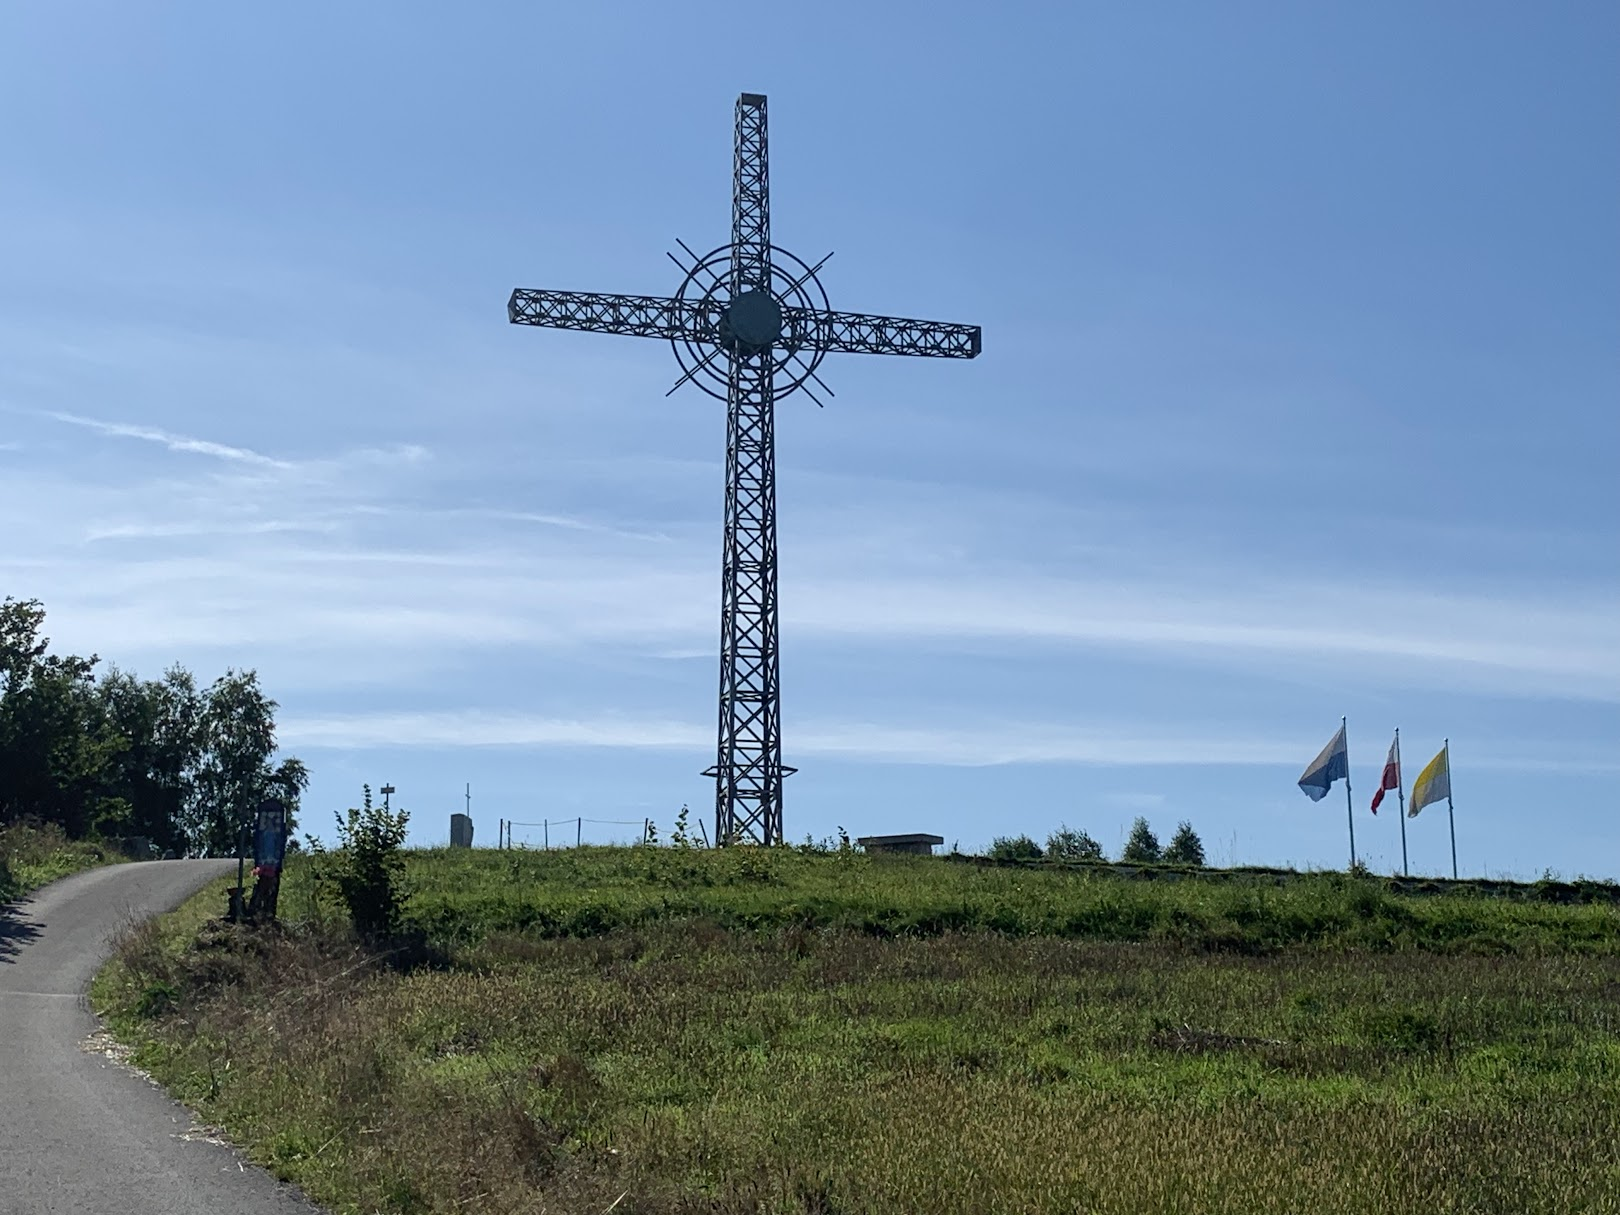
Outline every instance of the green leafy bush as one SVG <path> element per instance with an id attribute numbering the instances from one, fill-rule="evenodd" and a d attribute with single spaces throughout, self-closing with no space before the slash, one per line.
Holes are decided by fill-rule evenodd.
<path id="1" fill-rule="evenodd" d="M 1084 830 L 1074 830 L 1063 824 L 1049 836 L 1046 845 L 1046 856 L 1051 860 L 1071 862 L 1101 862 L 1106 860 L 1102 846 Z"/>
<path id="2" fill-rule="evenodd" d="M 363 805 L 336 816 L 340 849 L 325 856 L 336 884 L 357 933 L 365 938 L 380 938 L 394 933 L 400 926 L 404 911 L 405 895 L 401 882 L 405 861 L 402 851 L 410 813 L 374 806 L 368 784 L 363 787 Z M 312 847 L 321 852 L 318 841 L 311 840 Z"/>
<path id="3" fill-rule="evenodd" d="M 1041 847 L 1028 835 L 1020 835 L 1015 837 L 997 837 L 992 843 L 987 856 L 997 860 L 1039 860 L 1043 855 Z"/>

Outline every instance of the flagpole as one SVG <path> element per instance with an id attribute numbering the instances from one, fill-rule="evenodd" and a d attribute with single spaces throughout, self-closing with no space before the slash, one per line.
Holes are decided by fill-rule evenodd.
<path id="1" fill-rule="evenodd" d="M 1405 823 L 1404 776 L 1399 741 L 1399 731 L 1398 726 L 1395 731 L 1395 744 L 1401 831 L 1403 859 L 1403 876 L 1409 876 L 1406 829 Z"/>
<path id="2" fill-rule="evenodd" d="M 1345 750 L 1347 813 L 1349 832 L 1351 863 L 1351 870 L 1355 869 L 1357 863 L 1354 834 L 1354 817 L 1348 756 L 1347 717 L 1341 717 L 1341 726 L 1345 739 Z"/>
<path id="3" fill-rule="evenodd" d="M 1447 788 L 1448 792 L 1448 817 L 1450 828 L 1451 851 L 1453 864 L 1453 874 L 1454 880 L 1458 880 L 1458 869 L 1456 855 L 1454 813 L 1451 788 L 1451 772 L 1449 756 L 1449 738 L 1444 741 L 1443 748 L 1446 759 Z"/>

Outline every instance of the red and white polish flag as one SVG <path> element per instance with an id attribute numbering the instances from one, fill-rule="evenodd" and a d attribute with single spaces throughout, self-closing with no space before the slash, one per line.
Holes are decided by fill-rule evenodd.
<path id="1" fill-rule="evenodd" d="M 1383 771 L 1379 787 L 1372 798 L 1371 811 L 1376 814 L 1386 792 L 1401 787 L 1399 737 L 1397 733 L 1392 743 Z"/>

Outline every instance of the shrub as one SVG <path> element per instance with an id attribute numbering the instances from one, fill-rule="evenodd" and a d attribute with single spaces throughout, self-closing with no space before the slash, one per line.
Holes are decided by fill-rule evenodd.
<path id="1" fill-rule="evenodd" d="M 1200 838 L 1192 828 L 1189 822 L 1184 821 L 1179 824 L 1176 832 L 1163 854 L 1163 859 L 1170 863 L 1189 866 L 1203 866 L 1205 862 L 1205 853 Z"/>
<path id="2" fill-rule="evenodd" d="M 1082 830 L 1076 831 L 1063 824 L 1049 836 L 1046 845 L 1046 854 L 1050 859 L 1071 862 L 1100 862 L 1106 859 L 1099 843 Z"/>
<path id="3" fill-rule="evenodd" d="M 1041 859 L 1042 849 L 1029 835 L 1020 835 L 1015 837 L 998 837 L 993 841 L 988 854 L 993 860 L 1032 860 Z"/>
<path id="4" fill-rule="evenodd" d="M 1121 857 L 1123 863 L 1153 863 L 1161 860 L 1161 847 L 1157 838 L 1150 828 L 1146 818 L 1138 817 L 1134 823 Z"/>
<path id="5" fill-rule="evenodd" d="M 336 884 L 356 930 L 364 938 L 386 937 L 399 927 L 405 896 L 399 880 L 404 866 L 402 851 L 409 815 L 405 809 L 396 812 L 372 805 L 370 786 L 363 786 L 363 807 L 336 816 L 340 850 L 332 856 Z"/>

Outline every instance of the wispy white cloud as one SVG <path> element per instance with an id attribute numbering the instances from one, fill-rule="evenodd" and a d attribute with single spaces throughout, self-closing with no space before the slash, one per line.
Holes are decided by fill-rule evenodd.
<path id="1" fill-rule="evenodd" d="M 475 515 L 481 514 L 487 518 L 539 524 L 569 530 L 640 540 L 666 541 L 671 538 L 664 532 L 639 531 L 616 527 L 586 519 L 561 515 L 522 511 L 475 511 L 462 512 Z"/>
<path id="2" fill-rule="evenodd" d="M 582 516 L 511 509 L 454 506 L 438 507 L 395 505 L 370 505 L 356 508 L 356 512 L 377 517 L 452 520 L 484 520 L 533 524 L 562 530 L 634 540 L 666 542 L 672 538 L 665 532 L 625 528 Z"/>
<path id="3" fill-rule="evenodd" d="M 75 481 L 64 470 L 32 469 L 0 486 L 0 507 L 33 517 L 32 504 L 49 500 L 54 510 L 0 556 L 0 569 L 29 567 L 30 592 L 46 596 L 62 636 L 83 635 L 83 648 L 177 652 L 191 646 L 330 647 L 335 684 L 355 646 L 450 653 L 519 646 L 538 652 L 587 648 L 632 659 L 712 656 L 717 582 L 709 530 L 684 517 L 652 526 L 556 505 L 522 484 L 493 491 L 473 471 L 446 469 L 420 444 L 381 445 L 298 462 L 157 428 L 35 412 L 99 432 L 212 456 L 226 465 L 158 479 L 135 469 L 122 485 Z M 862 644 L 936 652 L 965 644 L 1081 662 L 1085 654 L 1394 688 L 1451 687 L 1493 693 L 1620 701 L 1620 590 L 1601 581 L 1557 595 L 1508 588 L 1433 592 L 1420 580 L 1354 584 L 1284 578 L 1266 565 L 1205 567 L 1186 553 L 1168 553 L 1146 566 L 1128 528 L 1091 530 L 1110 537 L 1067 572 L 953 538 L 927 551 L 918 539 L 938 527 L 924 521 L 952 508 L 950 487 L 911 486 L 880 528 L 850 507 L 855 487 L 793 524 L 806 536 L 783 569 L 783 628 L 797 643 L 833 647 Z M 389 466 L 398 476 L 350 475 L 369 466 Z M 113 542 L 140 539 L 126 554 Z M 498 492 L 520 500 L 489 503 Z"/>
<path id="4" fill-rule="evenodd" d="M 1077 726 L 990 724 L 969 728 L 931 728 L 869 722 L 811 722 L 793 728 L 791 742 L 793 753 L 878 762 L 976 767 L 1020 763 L 1061 763 L 1107 765 L 1156 764 L 1247 764 L 1292 761 L 1300 749 L 1298 742 L 1124 731 Z M 285 745 L 345 749 L 380 747 L 598 747 L 705 751 L 713 747 L 712 726 L 660 718 L 601 717 L 575 718 L 471 710 L 288 718 L 279 731 Z"/>
<path id="5" fill-rule="evenodd" d="M 468 711 L 432 713 L 388 713 L 288 718 L 278 727 L 278 737 L 285 747 L 360 749 L 399 747 L 590 747 L 700 750 L 713 740 L 694 724 L 668 720 L 606 716 L 596 720 Z"/>
<path id="6" fill-rule="evenodd" d="M 343 475 L 367 466 L 395 468 L 420 466 L 431 460 L 432 452 L 425 445 L 409 443 L 353 448 L 332 456 L 295 460 L 272 457 L 248 448 L 170 431 L 159 427 L 100 419 L 59 411 L 37 411 L 42 416 L 110 437 L 133 439 L 162 446 L 170 451 L 209 456 L 239 465 L 250 466 L 317 480 Z"/>
<path id="7" fill-rule="evenodd" d="M 716 591 L 710 553 L 677 542 L 615 555 L 576 545 L 479 538 L 476 547 L 457 547 L 455 526 L 427 548 L 395 535 L 357 536 L 346 522 L 353 512 L 340 501 L 271 517 L 220 505 L 211 515 L 87 520 L 79 537 L 227 544 L 188 553 L 143 550 L 124 560 L 54 558 L 48 580 L 53 612 L 82 626 L 98 645 L 180 646 L 205 641 L 270 647 L 325 642 L 472 650 L 493 646 L 606 647 L 604 652 L 690 658 L 713 655 Z M 1459 687 L 1496 693 L 1620 701 L 1620 619 L 1599 601 L 1550 604 L 1538 599 L 1267 586 L 1252 578 L 1217 594 L 1148 583 L 1062 581 L 1013 573 L 952 582 L 920 578 L 852 579 L 844 574 L 784 579 L 783 629 L 800 644 L 871 644 L 938 649 L 966 642 L 1028 654 L 1097 651 L 1174 663 L 1208 664 L 1395 688 Z M 252 569 L 253 595 L 242 594 L 242 572 Z"/>
<path id="8" fill-rule="evenodd" d="M 360 448 L 346 454 L 343 463 L 365 463 L 383 465 L 416 465 L 424 463 L 431 458 L 431 451 L 421 444 L 402 443 L 388 446 Z"/>
<path id="9" fill-rule="evenodd" d="M 283 470 L 293 467 L 291 463 L 273 458 L 251 450 L 198 438 L 176 434 L 156 428 L 123 423 L 109 422 L 68 413 L 52 411 L 47 415 L 58 421 L 88 429 L 107 436 L 129 438 L 159 444 L 171 451 L 199 454 L 236 462 Z"/>
<path id="10" fill-rule="evenodd" d="M 1312 748 L 1298 735 L 1163 729 L 1147 725 L 984 722 L 967 725 L 912 725 L 866 721 L 823 721 L 794 725 L 787 740 L 791 754 L 890 764 L 978 767 L 1037 764 L 1107 767 L 1154 766 L 1299 766 Z M 668 718 L 612 714 L 573 717 L 479 710 L 288 716 L 278 731 L 283 744 L 292 748 L 350 750 L 401 748 L 588 748 L 677 750 L 706 754 L 715 744 L 711 725 Z M 1612 753 L 1541 755 L 1486 750 L 1470 767 L 1497 771 L 1602 774 L 1620 771 L 1620 756 Z M 1153 810 L 1166 803 L 1161 793 L 1128 792 L 1105 794 L 1100 800 L 1127 810 Z"/>
<path id="11" fill-rule="evenodd" d="M 1377 678 L 1408 685 L 1434 679 L 1437 671 L 1467 671 L 1472 682 L 1514 689 L 1620 701 L 1620 615 L 1607 597 L 1553 601 L 1525 596 L 1440 595 L 1414 587 L 1348 588 L 1335 584 L 1280 583 L 1260 575 L 1225 578 L 1234 589 L 1219 589 L 1216 579 L 1201 583 L 1194 571 L 1181 583 L 1103 578 L 1086 583 L 1012 572 L 953 583 L 935 579 L 874 580 L 856 585 L 834 578 L 813 582 L 788 599 L 783 612 L 794 625 L 827 635 L 908 640 L 979 638 L 1034 644 L 1109 647 L 1251 661 L 1277 659 L 1332 667 L 1351 680 L 1370 670 L 1355 664 L 1377 662 Z"/>
<path id="12" fill-rule="evenodd" d="M 163 523 L 134 522 L 114 524 L 89 524 L 83 536 L 88 541 L 173 539 L 213 536 L 258 536 L 290 532 L 329 533 L 337 530 L 337 523 L 312 520 L 220 521 L 213 522 L 197 519 Z"/>
<path id="13" fill-rule="evenodd" d="M 1240 765 L 1291 762 L 1299 746 L 1290 740 L 1161 731 L 1145 727 L 1134 730 L 1089 725 L 1055 726 L 1049 723 L 1011 723 L 997 720 L 968 727 L 916 727 L 870 723 L 809 723 L 794 729 L 791 742 L 794 752 L 881 762 L 977 767 L 1015 764 L 1148 765 Z"/>

